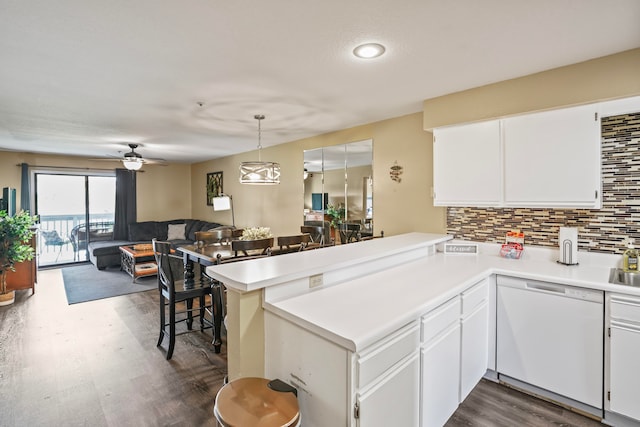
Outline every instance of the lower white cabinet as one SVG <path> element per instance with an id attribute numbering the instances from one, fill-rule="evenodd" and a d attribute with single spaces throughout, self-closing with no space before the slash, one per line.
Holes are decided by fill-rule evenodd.
<path id="1" fill-rule="evenodd" d="M 420 328 L 417 319 L 384 337 L 358 352 L 354 352 L 306 329 L 289 320 L 269 312 L 265 312 L 265 377 L 278 378 L 297 388 L 302 421 L 304 427 L 349 426 L 375 427 L 400 426 L 419 426 L 420 367 L 419 352 Z"/>
<path id="2" fill-rule="evenodd" d="M 460 390 L 459 402 L 463 401 L 486 373 L 488 362 L 488 344 L 489 340 L 488 333 L 489 329 L 488 316 L 488 278 L 462 293 L 461 345 Z"/>
<path id="3" fill-rule="evenodd" d="M 419 390 L 420 366 L 418 354 L 419 338 L 419 326 L 417 322 L 413 322 L 408 325 L 382 339 L 354 355 L 355 384 L 353 388 L 356 392 L 353 415 L 358 427 L 399 425 L 414 426 L 418 425 L 419 415 Z"/>
<path id="4" fill-rule="evenodd" d="M 456 297 L 425 314 L 422 319 L 421 376 L 421 427 L 427 427 L 442 426 L 458 407 L 459 401 L 460 367 L 460 316 L 461 308 L 460 297 Z"/>
<path id="5" fill-rule="evenodd" d="M 488 280 L 483 280 L 428 312 L 356 352 L 349 349 L 342 343 L 308 329 L 294 321 L 269 311 L 265 311 L 265 377 L 278 378 L 296 387 L 304 427 L 340 426 L 357 427 L 417 426 L 436 427 L 444 425 L 466 395 L 477 383 L 487 369 L 487 332 L 488 328 L 487 305 Z"/>
<path id="6" fill-rule="evenodd" d="M 608 395 L 610 411 L 635 419 L 640 421 L 640 407 L 638 395 L 640 382 L 639 358 L 640 354 L 640 298 L 613 294 L 610 300 L 610 316 L 609 391 Z"/>
<path id="7" fill-rule="evenodd" d="M 411 356 L 404 360 L 388 373 L 384 375 L 358 396 L 355 407 L 357 426 L 417 426 L 419 421 L 419 394 L 420 364 L 418 353 L 414 352 Z"/>

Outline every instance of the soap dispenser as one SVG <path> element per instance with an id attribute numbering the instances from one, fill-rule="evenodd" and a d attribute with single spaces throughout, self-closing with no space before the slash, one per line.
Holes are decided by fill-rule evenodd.
<path id="1" fill-rule="evenodd" d="M 633 244 L 633 239 L 628 238 L 624 240 L 626 240 L 627 244 L 627 249 L 623 255 L 623 268 L 625 272 L 638 272 L 638 250 L 634 249 Z"/>

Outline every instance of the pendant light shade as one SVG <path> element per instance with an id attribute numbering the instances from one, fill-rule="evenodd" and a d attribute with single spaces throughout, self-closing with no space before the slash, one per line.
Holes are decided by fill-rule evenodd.
<path id="1" fill-rule="evenodd" d="M 261 151 L 262 147 L 261 142 L 261 121 L 266 117 L 263 115 L 255 115 L 254 117 L 258 122 L 258 161 L 242 162 L 239 167 L 240 175 L 240 183 L 245 184 L 271 185 L 280 183 L 280 167 L 279 163 L 271 162 L 265 162 L 261 161 Z"/>

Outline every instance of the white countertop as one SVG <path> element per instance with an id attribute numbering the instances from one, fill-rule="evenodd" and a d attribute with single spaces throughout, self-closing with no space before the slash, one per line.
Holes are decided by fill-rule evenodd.
<path id="1" fill-rule="evenodd" d="M 538 248 L 526 248 L 521 260 L 500 258 L 497 245 L 481 245 L 480 255 L 446 255 L 440 252 L 434 255 L 331 287 L 272 303 L 265 303 L 265 309 L 279 315 L 353 351 L 361 350 L 387 334 L 412 321 L 432 308 L 460 293 L 465 289 L 492 274 L 499 274 L 640 296 L 640 288 L 608 284 L 610 268 L 618 266 L 621 256 L 586 253 L 580 252 L 580 265 L 568 266 L 557 263 L 557 250 Z"/>
<path id="2" fill-rule="evenodd" d="M 251 291 L 279 284 L 285 282 L 325 272 L 330 269 L 336 270 L 354 265 L 372 261 L 398 253 L 440 243 L 452 239 L 449 235 L 422 233 L 408 233 L 406 234 L 335 246 L 296 253 L 267 257 L 246 262 L 224 264 L 206 267 L 207 274 L 229 287 L 242 291 Z"/>

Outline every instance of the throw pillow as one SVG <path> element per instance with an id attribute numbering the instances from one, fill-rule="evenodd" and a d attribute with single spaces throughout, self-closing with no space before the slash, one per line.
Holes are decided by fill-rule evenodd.
<path id="1" fill-rule="evenodd" d="M 182 223 L 184 224 L 168 224 L 168 229 L 167 240 L 185 240 L 185 230 L 186 224 Z"/>

